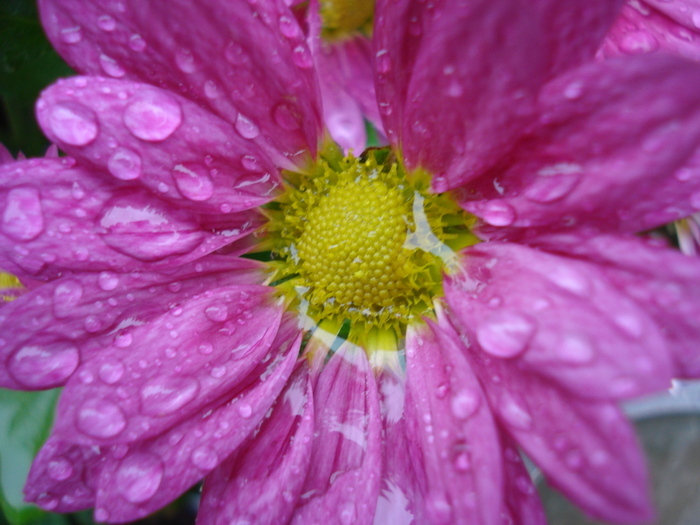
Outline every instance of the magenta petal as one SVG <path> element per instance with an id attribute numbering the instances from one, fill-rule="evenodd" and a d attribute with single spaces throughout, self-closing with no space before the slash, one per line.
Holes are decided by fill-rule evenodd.
<path id="1" fill-rule="evenodd" d="M 558 73 L 591 57 L 615 16 L 621 1 L 608 2 L 579 0 L 570 2 L 538 1 L 525 4 L 515 1 L 471 1 L 457 4 L 445 1 L 428 3 L 414 0 L 400 4 L 386 0 L 377 2 L 374 42 L 376 55 L 375 66 L 378 75 L 377 94 L 389 139 L 401 148 L 409 168 L 422 167 L 435 176 L 432 188 L 438 192 L 453 188 L 477 177 L 504 155 L 530 122 L 535 98 L 542 85 Z"/>
<path id="2" fill-rule="evenodd" d="M 193 415 L 204 407 L 239 386 L 267 353 L 277 333 L 283 308 L 273 302 L 273 289 L 260 286 L 230 286 L 215 287 L 210 285 L 205 293 L 189 296 L 183 289 L 175 295 L 160 289 L 159 298 L 177 302 L 177 307 L 167 312 L 162 308 L 155 310 L 136 310 L 135 316 L 117 326 L 118 335 L 110 333 L 99 342 L 102 347 L 93 358 L 84 362 L 66 385 L 58 405 L 54 434 L 62 440 L 82 444 L 111 444 L 144 439 L 158 434 Z"/>
<path id="3" fill-rule="evenodd" d="M 127 452 L 117 461 L 105 465 L 100 474 L 96 500 L 95 515 L 102 521 L 122 522 L 137 519 L 158 509 L 174 499 L 215 468 L 236 449 L 261 422 L 283 388 L 294 367 L 301 339 L 292 323 L 287 323 L 268 354 L 261 360 L 249 379 L 249 384 L 228 393 L 232 397 L 225 397 L 153 439 L 134 443 L 124 448 Z"/>
<path id="4" fill-rule="evenodd" d="M 291 522 L 300 524 L 324 522 L 324 523 L 372 524 L 378 496 L 382 462 L 379 410 L 376 382 L 363 349 L 346 344 L 337 351 L 322 370 L 314 390 L 316 429 L 310 468 L 298 507 Z"/>
<path id="5" fill-rule="evenodd" d="M 508 432 L 545 474 L 552 486 L 560 490 L 593 517 L 606 521 L 633 523 L 649 520 L 653 514 L 643 453 L 637 442 L 633 428 L 613 403 L 588 401 L 574 397 L 534 374 L 520 369 L 512 363 L 502 360 L 484 360 L 471 358 L 481 376 L 492 379 L 482 382 L 497 416 Z"/>
<path id="6" fill-rule="evenodd" d="M 504 488 L 505 502 L 511 522 L 518 525 L 547 525 L 545 512 L 536 489 L 532 481 L 529 473 L 516 447 L 508 436 L 501 432 L 501 441 L 505 443 L 504 462 Z"/>
<path id="7" fill-rule="evenodd" d="M 571 257 L 560 256 L 513 244 L 491 242 L 481 244 L 464 252 L 463 273 L 444 280 L 445 292 L 452 318 L 463 333 L 488 355 L 503 359 L 517 359 L 518 365 L 540 373 L 581 397 L 604 399 L 626 398 L 668 388 L 673 370 L 663 329 L 647 311 L 647 307 L 627 295 L 617 279 L 610 275 L 607 268 Z"/>
<path id="8" fill-rule="evenodd" d="M 520 144 L 505 168 L 486 178 L 469 191 L 468 199 L 472 199 L 475 192 L 488 199 L 483 201 L 466 201 L 463 206 L 494 226 L 539 227 L 550 230 L 591 225 L 605 231 L 618 230 L 634 232 L 650 229 L 691 214 L 700 208 L 700 151 L 697 146 L 700 136 L 700 92 L 693 87 L 700 82 L 700 67 L 681 58 L 665 55 L 652 55 L 593 63 L 567 73 L 547 84 L 540 97 L 540 128 Z M 496 204 L 513 210 L 509 221 L 502 221 L 491 211 Z"/>
<path id="9" fill-rule="evenodd" d="M 268 202 L 280 179 L 277 169 L 262 148 L 238 133 L 233 126 L 181 96 L 153 87 L 133 82 L 89 77 L 75 77 L 60 81 L 44 91 L 37 105 L 37 118 L 47 136 L 83 164 L 98 168 L 108 179 L 142 185 L 161 198 L 177 206 L 197 213 L 218 214 L 235 212 L 255 207 Z"/>
<path id="10" fill-rule="evenodd" d="M 284 166 L 302 165 L 315 156 L 317 140 L 320 128 L 320 106 L 312 59 L 301 31 L 289 9 L 281 0 L 258 2 L 207 0 L 196 2 L 174 0 L 166 10 L 158 0 L 131 0 L 115 4 L 98 0 L 41 0 L 40 7 L 42 21 L 49 38 L 62 56 L 81 73 L 133 80 L 159 86 L 190 99 L 236 126 L 242 136 L 264 145 L 271 142 L 270 153 Z"/>
<path id="11" fill-rule="evenodd" d="M 206 477 L 198 518 L 199 523 L 227 525 L 238 519 L 258 524 L 270 524 L 287 523 L 291 517 L 302 490 L 306 473 L 309 467 L 314 429 L 314 416 L 313 395 L 308 368 L 305 362 L 300 363 L 273 407 L 269 418 L 265 419 L 251 440 Z"/>
<path id="12" fill-rule="evenodd" d="M 16 161 L 12 155 L 6 147 L 1 143 L 0 144 L 0 165 Z"/>
<path id="13" fill-rule="evenodd" d="M 501 454 L 499 436 L 479 382 L 457 345 L 434 324 L 429 326 L 410 326 L 406 338 L 406 366 L 407 370 L 406 423 L 422 454 L 420 470 L 425 469 L 426 490 L 422 521 L 437 523 L 500 524 L 503 505 L 501 498 L 502 474 Z"/>

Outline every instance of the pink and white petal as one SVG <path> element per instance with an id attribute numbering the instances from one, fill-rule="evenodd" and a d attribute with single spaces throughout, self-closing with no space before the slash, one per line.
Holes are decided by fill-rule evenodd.
<path id="1" fill-rule="evenodd" d="M 269 287 L 232 285 L 218 288 L 210 287 L 205 293 L 188 296 L 181 291 L 177 295 L 168 294 L 179 306 L 165 313 L 162 306 L 157 313 L 148 312 L 119 339 L 112 332 L 91 343 L 103 346 L 91 359 L 85 360 L 67 383 L 58 405 L 54 434 L 62 440 L 86 445 L 97 444 L 104 445 L 141 440 L 154 436 L 191 416 L 207 405 L 239 387 L 267 354 L 276 336 L 284 307 L 274 301 L 273 292 Z"/>
<path id="2" fill-rule="evenodd" d="M 293 323 L 287 322 L 269 352 L 250 375 L 248 382 L 229 392 L 229 396 L 223 397 L 167 431 L 151 439 L 130 444 L 119 461 L 107 464 L 101 469 L 96 497 L 96 516 L 102 515 L 99 521 L 121 522 L 135 520 L 155 511 L 173 500 L 209 473 L 238 448 L 262 421 L 292 373 L 298 354 L 301 338 Z"/>
<path id="3" fill-rule="evenodd" d="M 594 263 L 513 244 L 486 242 L 463 252 L 462 273 L 444 279 L 445 294 L 451 317 L 462 334 L 491 357 L 516 361 L 518 365 L 543 375 L 576 395 L 584 398 L 607 399 L 628 398 L 668 388 L 674 372 L 663 329 L 643 306 L 627 295 L 605 269 Z"/>
<path id="4" fill-rule="evenodd" d="M 636 232 L 656 227 L 691 214 L 700 208 L 700 95 L 694 87 L 700 80 L 700 66 L 672 55 L 654 55 L 592 63 L 564 74 L 547 85 L 540 96 L 540 126 L 531 135 L 519 143 L 513 156 L 502 170 L 496 170 L 465 192 L 463 206 L 492 225 L 513 228 L 538 228 L 547 231 L 576 227 L 595 227 L 604 230 Z"/>
<path id="5" fill-rule="evenodd" d="M 700 337 L 700 326 L 697 321 L 700 317 L 700 259 L 686 256 L 655 241 L 647 241 L 631 236 L 598 236 L 587 239 L 565 234 L 544 237 L 539 241 L 546 249 L 559 251 L 564 254 L 595 263 L 605 275 L 647 312 L 658 326 L 663 327 L 663 335 L 674 362 L 673 377 L 700 377 L 700 355 L 698 351 L 697 342 Z"/>
<path id="6" fill-rule="evenodd" d="M 515 139 L 523 133 L 531 121 L 536 97 L 541 87 L 556 74 L 581 63 L 592 56 L 615 17 L 621 1 L 587 1 L 561 2 L 543 0 L 526 4 L 512 0 L 494 3 L 484 0 L 456 4 L 445 1 L 428 4 L 413 0 L 397 9 L 396 2 L 385 0 L 377 3 L 374 39 L 376 55 L 377 94 L 389 140 L 400 148 L 409 169 L 421 167 L 433 175 L 433 191 L 440 192 L 455 188 L 478 177 L 509 151 Z"/>
<path id="7" fill-rule="evenodd" d="M 0 267 L 20 277 L 45 280 L 57 277 L 67 270 L 107 270 L 128 271 L 177 266 L 202 257 L 250 233 L 259 226 L 262 219 L 253 211 L 232 215 L 227 231 L 214 231 L 201 225 L 197 216 L 155 198 L 144 190 L 126 183 L 103 181 L 90 170 L 76 165 L 72 158 L 56 159 L 33 159 L 0 166 Z"/>
<path id="8" fill-rule="evenodd" d="M 136 273 L 119 275 L 111 272 L 87 273 L 65 277 L 33 289 L 5 306 L 0 317 L 0 329 L 3 333 L 0 348 L 0 386 L 25 390 L 40 390 L 64 385 L 80 364 L 110 348 L 118 354 L 127 352 L 134 340 L 133 327 L 147 325 L 159 316 L 172 316 L 173 329 L 183 311 L 182 304 L 194 296 L 204 294 L 211 289 L 263 282 L 264 274 L 261 263 L 220 256 L 210 256 L 198 262 L 185 265 L 170 273 Z M 124 373 L 123 367 L 105 365 L 103 370 L 84 370 L 85 377 L 115 378 Z M 250 287 L 255 291 L 267 288 Z"/>
<path id="9" fill-rule="evenodd" d="M 190 100 L 158 88 L 135 82 L 94 77 L 73 77 L 58 82 L 44 91 L 37 104 L 37 118 L 46 135 L 83 165 L 90 166 L 110 180 L 122 181 L 143 186 L 159 197 L 178 207 L 197 213 L 214 214 L 237 212 L 253 208 L 268 202 L 281 179 L 277 168 L 258 145 L 240 135 L 234 127 Z"/>
<path id="10" fill-rule="evenodd" d="M 40 5 L 41 18 L 48 36 L 61 55 L 81 73 L 134 80 L 155 85 L 188 98 L 236 126 L 241 135 L 263 147 L 283 167 L 305 166 L 315 155 L 321 123 L 320 105 L 312 58 L 304 41 L 304 36 L 289 8 L 280 0 L 252 3 L 241 1 L 205 0 L 195 3 L 184 0 L 174 0 L 165 11 L 157 0 L 131 0 L 117 4 L 101 0 L 41 0 Z"/>
<path id="11" fill-rule="evenodd" d="M 204 484 L 202 498 L 198 514 L 198 522 L 216 525 L 228 525 L 236 520 L 247 520 L 251 523 L 272 525 L 289 521 L 300 496 L 310 461 L 314 429 L 314 416 L 313 393 L 307 364 L 303 361 L 298 363 L 284 390 L 273 407 L 270 416 L 263 421 L 253 437 L 234 454 L 208 475 Z"/>
<path id="12" fill-rule="evenodd" d="M 377 387 L 373 373 L 363 349 L 345 343 L 331 358 L 319 375 L 314 391 L 316 429 L 310 466 L 292 523 L 335 523 L 372 524 L 376 507 L 382 470 L 381 427 Z"/>
<path id="13" fill-rule="evenodd" d="M 423 513 L 425 521 L 432 523 L 500 524 L 503 510 L 502 489 L 503 484 L 500 441 L 493 418 L 478 380 L 471 370 L 458 345 L 436 325 L 429 323 L 421 326 L 409 326 L 406 338 L 407 400 L 406 411 L 407 425 L 416 427 L 427 483 Z"/>
<path id="14" fill-rule="evenodd" d="M 623 7 L 617 20 L 606 37 L 598 53 L 598 58 L 609 58 L 624 55 L 649 53 L 660 50 L 674 53 L 695 60 L 700 60 L 700 32 L 695 25 L 690 26 L 680 24 L 656 8 L 651 6 L 651 2 L 640 2 L 632 4 L 631 2 Z"/>
<path id="15" fill-rule="evenodd" d="M 501 359 L 486 360 L 478 357 L 468 348 L 467 355 L 481 377 L 496 415 L 510 435 L 545 474 L 550 484 L 565 494 L 588 514 L 597 519 L 619 523 L 636 523 L 651 520 L 653 513 L 644 458 L 632 427 L 621 412 L 613 403 L 584 400 L 574 397 L 534 373 L 519 369 L 514 363 Z"/>

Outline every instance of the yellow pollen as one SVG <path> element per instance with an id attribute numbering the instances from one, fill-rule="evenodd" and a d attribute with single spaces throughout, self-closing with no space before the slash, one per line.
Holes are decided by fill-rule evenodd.
<path id="1" fill-rule="evenodd" d="M 374 0 L 320 0 L 320 13 L 322 21 L 323 31 L 323 36 L 330 39 L 346 36 L 358 32 L 370 33 L 372 24 L 374 11 Z"/>

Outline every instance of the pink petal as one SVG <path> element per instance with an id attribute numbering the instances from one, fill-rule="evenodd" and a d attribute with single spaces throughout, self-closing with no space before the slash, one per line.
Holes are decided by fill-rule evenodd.
<path id="1" fill-rule="evenodd" d="M 218 214 L 236 212 L 260 206 L 272 199 L 271 194 L 280 182 L 278 170 L 261 148 L 235 131 L 234 127 L 187 99 L 154 87 L 128 81 L 89 77 L 75 77 L 60 81 L 44 91 L 37 105 L 37 118 L 47 136 L 84 165 L 93 166 L 110 181 L 125 181 L 144 186 L 159 197 L 177 206 L 197 213 Z"/>
<path id="2" fill-rule="evenodd" d="M 16 161 L 12 155 L 6 147 L 1 143 L 0 144 L 0 165 Z"/>
<path id="3" fill-rule="evenodd" d="M 624 6 L 617 20 L 606 37 L 598 53 L 599 57 L 608 58 L 623 55 L 648 53 L 658 51 L 669 51 L 694 60 L 700 60 L 700 29 L 692 20 L 693 15 L 698 16 L 698 7 L 693 11 L 686 10 L 686 15 L 690 16 L 692 24 L 680 23 L 662 12 L 663 8 L 676 8 L 673 3 L 654 2 L 657 7 L 651 7 L 652 2 L 648 0 L 634 5 L 629 4 Z M 689 2 L 685 0 L 678 4 L 687 8 Z"/>
<path id="4" fill-rule="evenodd" d="M 288 7 L 280 0 L 261 2 L 206 0 L 199 2 L 176 0 L 165 10 L 157 0 L 131 0 L 117 4 L 96 0 L 41 0 L 40 6 L 41 17 L 48 36 L 61 55 L 80 73 L 135 80 L 159 86 L 190 99 L 236 126 L 243 136 L 267 148 L 283 166 L 303 165 L 315 155 L 320 125 L 320 109 L 312 59 L 304 41 L 303 35 Z"/>
<path id="5" fill-rule="evenodd" d="M 664 54 L 611 60 L 587 65 L 563 75 L 547 85 L 540 96 L 540 128 L 519 144 L 514 156 L 502 170 L 496 170 L 470 190 L 463 205 L 492 225 L 525 228 L 541 227 L 546 230 L 591 226 L 604 230 L 641 231 L 687 216 L 700 209 L 700 150 L 696 147 L 700 137 L 700 93 L 693 86 L 700 81 L 700 67 L 679 58 Z M 497 208 L 509 209 L 511 213 L 508 221 L 493 212 Z M 485 200 L 470 200 L 479 195 Z"/>
<path id="6" fill-rule="evenodd" d="M 377 2 L 375 25 L 375 68 L 378 74 L 377 93 L 389 139 L 401 148 L 408 168 L 422 167 L 434 175 L 433 188 L 437 193 L 453 188 L 477 177 L 501 158 L 530 122 L 535 98 L 541 86 L 559 72 L 577 65 L 591 57 L 615 16 L 621 1 L 584 1 L 562 2 L 542 0 L 525 4 L 515 1 L 474 1 L 457 4 L 445 1 L 428 3 L 412 0 L 401 5 L 386 0 Z"/>
<path id="7" fill-rule="evenodd" d="M 697 345 L 700 335 L 700 258 L 686 256 L 652 241 L 646 242 L 636 237 L 608 236 L 599 236 L 589 239 L 568 235 L 543 237 L 540 243 L 549 249 L 556 249 L 564 253 L 596 263 L 604 274 L 642 307 L 658 326 L 663 327 L 663 334 L 675 365 L 673 372 L 674 377 L 700 377 L 700 356 Z"/>
<path id="8" fill-rule="evenodd" d="M 408 439 L 413 438 L 422 454 L 422 465 L 415 466 L 417 471 L 425 470 L 425 503 L 418 521 L 431 523 L 500 524 L 503 505 L 501 488 L 503 481 L 499 436 L 479 382 L 472 372 L 459 347 L 435 325 L 430 322 L 429 326 L 410 326 L 406 337 L 407 385 L 406 423 L 411 432 Z"/>
<path id="9" fill-rule="evenodd" d="M 700 1 L 696 0 L 684 0 L 676 3 L 665 0 L 644 0 L 644 3 L 658 10 L 687 28 L 700 29 Z"/>
<path id="10" fill-rule="evenodd" d="M 313 396 L 308 369 L 305 363 L 301 361 L 274 406 L 268 419 L 264 420 L 256 434 L 239 451 L 224 462 L 206 478 L 197 521 L 204 523 L 227 525 L 237 520 L 247 520 L 251 523 L 268 524 L 287 523 L 291 517 L 302 489 L 306 473 L 309 467 L 314 428 L 314 415 Z"/>
<path id="11" fill-rule="evenodd" d="M 262 420 L 283 388 L 293 369 L 298 354 L 301 338 L 293 323 L 286 323 L 270 351 L 258 364 L 248 382 L 229 392 L 229 396 L 222 398 L 155 438 L 130 445 L 126 454 L 117 460 L 105 464 L 100 473 L 96 499 L 95 516 L 100 521 L 122 522 L 137 519 L 160 508 L 174 499 L 215 468 L 240 445 Z"/>
<path id="12" fill-rule="evenodd" d="M 326 365 L 318 378 L 314 393 L 316 428 L 310 469 L 305 481 L 300 502 L 291 522 L 300 524 L 313 523 L 372 524 L 378 495 L 382 461 L 379 410 L 376 381 L 363 350 L 346 344 L 337 351 Z"/>
<path id="13" fill-rule="evenodd" d="M 261 218 L 252 211 L 231 216 L 225 231 L 213 231 L 199 222 L 199 218 L 188 212 L 169 205 L 135 186 L 126 183 L 103 181 L 84 168 L 76 166 L 71 158 L 56 159 L 33 159 L 0 166 L 0 267 L 20 277 L 53 278 L 67 270 L 138 270 L 150 267 L 172 267 L 197 259 L 249 233 L 259 226 Z"/>
<path id="14" fill-rule="evenodd" d="M 198 412 L 206 405 L 236 389 L 268 352 L 279 327 L 283 307 L 272 302 L 272 289 L 259 286 L 230 286 L 215 287 L 210 285 L 204 293 L 189 296 L 185 288 L 175 295 L 161 288 L 156 296 L 161 302 L 172 300 L 178 304 L 172 311 L 164 312 L 162 307 L 150 310 L 140 309 L 116 327 L 123 330 L 117 334 L 110 333 L 91 344 L 99 344 L 102 348 L 82 364 L 66 385 L 58 405 L 54 434 L 62 440 L 82 444 L 110 444 L 141 440 L 158 434 Z"/>
<path id="15" fill-rule="evenodd" d="M 582 400 L 572 396 L 536 374 L 520 369 L 511 362 L 499 359 L 487 361 L 471 355 L 470 360 L 485 380 L 483 384 L 498 418 L 513 438 L 546 475 L 551 485 L 561 491 L 594 518 L 618 523 L 635 523 L 649 520 L 653 515 L 643 453 L 637 442 L 634 430 L 613 403 Z"/>
<path id="16" fill-rule="evenodd" d="M 445 294 L 452 318 L 474 347 L 495 358 L 516 361 L 519 366 L 543 375 L 580 397 L 599 399 L 629 398 L 669 387 L 673 370 L 663 329 L 647 311 L 645 305 L 635 301 L 605 268 L 593 263 L 512 244 L 488 242 L 464 251 L 463 274 L 445 280 Z"/>
<path id="17" fill-rule="evenodd" d="M 508 436 L 501 432 L 501 441 L 505 443 L 504 462 L 504 489 L 505 501 L 511 521 L 510 523 L 521 525 L 546 525 L 547 522 L 545 512 L 536 489 L 516 447 Z"/>

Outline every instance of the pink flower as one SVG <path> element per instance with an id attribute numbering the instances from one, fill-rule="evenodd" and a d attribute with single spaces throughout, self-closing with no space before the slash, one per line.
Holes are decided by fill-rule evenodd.
<path id="1" fill-rule="evenodd" d="M 516 447 L 526 451 L 554 485 L 595 517 L 629 524 L 651 518 L 643 456 L 617 402 L 668 387 L 671 378 L 699 375 L 700 262 L 634 235 L 700 209 L 700 178 L 694 166 L 700 135 L 700 68 L 677 57 L 660 55 L 591 61 L 616 15 L 620 3 L 597 1 L 378 1 L 373 35 L 378 100 L 391 148 L 345 158 L 329 143 L 320 148 L 322 111 L 312 56 L 289 8 L 280 0 L 171 2 L 135 1 L 41 0 L 44 27 L 60 52 L 82 75 L 47 88 L 36 105 L 43 131 L 71 157 L 27 160 L 0 166 L 2 207 L 0 266 L 21 278 L 31 291 L 2 307 L 1 387 L 33 390 L 64 386 L 52 434 L 34 462 L 25 491 L 28 500 L 61 513 L 94 506 L 97 521 L 124 522 L 161 508 L 204 477 L 200 522 L 319 523 L 541 523 L 544 516 Z"/>

